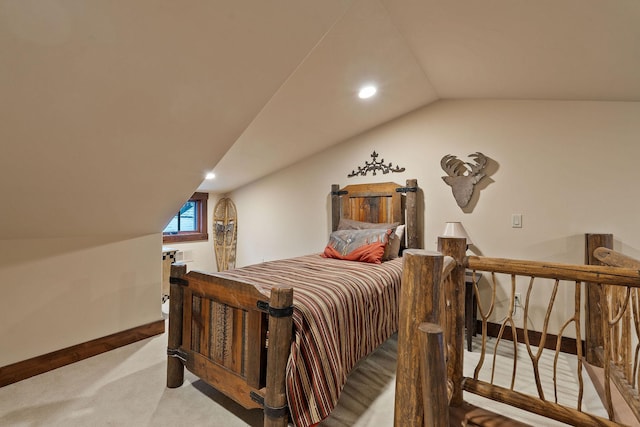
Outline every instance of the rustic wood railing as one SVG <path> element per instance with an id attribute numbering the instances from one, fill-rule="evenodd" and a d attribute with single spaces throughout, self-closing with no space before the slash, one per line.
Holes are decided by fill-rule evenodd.
<path id="1" fill-rule="evenodd" d="M 448 401 L 450 410 L 464 405 L 462 392 L 466 391 L 572 425 L 618 426 L 609 408 L 609 419 L 584 412 L 582 405 L 583 396 L 581 308 L 583 284 L 597 283 L 605 287 L 621 287 L 628 289 L 640 287 L 640 273 L 639 269 L 604 266 L 577 265 L 470 256 L 466 258 L 464 240 L 440 238 L 438 246 L 440 254 L 411 251 L 405 261 L 401 301 L 396 400 L 395 425 L 448 425 L 433 420 L 441 418 L 443 409 L 438 402 Z M 482 332 L 479 359 L 472 376 L 465 377 L 463 373 L 463 357 L 465 269 L 471 270 L 475 279 L 481 271 L 483 279 L 480 283 L 474 279 L 473 288 L 477 298 Z M 574 335 L 576 366 L 573 376 L 579 387 L 574 402 L 568 402 L 559 392 L 558 364 L 562 339 L 567 335 Z M 507 385 L 498 385 L 494 382 L 497 365 L 498 348 L 508 334 L 510 339 L 511 379 Z M 441 359 L 447 361 L 448 387 L 435 387 L 424 378 L 426 372 L 435 370 Z M 516 375 L 521 364 L 532 370 L 535 390 L 531 395 L 516 387 Z M 497 310 L 505 311 L 496 339 L 488 338 L 488 321 L 500 316 Z M 534 334 L 530 321 L 533 316 L 540 331 L 534 331 L 539 339 L 533 346 L 531 338 Z M 549 372 L 543 369 L 542 357 L 552 355 Z M 518 290 L 526 297 L 516 308 L 515 296 Z M 523 358 L 518 355 L 518 341 L 523 342 L 526 352 Z M 541 293 L 548 295 L 548 305 L 540 309 Z M 443 261 L 449 257 L 456 260 L 454 267 Z M 561 293 L 564 297 L 560 308 L 556 303 Z M 612 346 L 605 345 L 603 354 L 611 352 Z M 609 340 L 608 327 L 604 327 L 605 341 Z M 552 393 L 545 381 L 550 377 Z M 530 303 L 535 292 L 536 307 Z M 611 332 L 610 336 L 622 337 L 620 333 Z M 501 346 L 500 357 L 507 353 Z M 450 395 L 443 398 L 443 389 Z M 633 377 L 638 371 L 630 369 Z M 609 319 L 620 317 L 617 313 Z M 420 353 L 420 343 L 425 354 Z M 557 324 L 557 331 L 550 327 Z M 444 354 L 438 355 L 441 347 Z"/>
<path id="2" fill-rule="evenodd" d="M 618 286 L 599 284 L 594 284 L 601 299 L 599 304 L 588 309 L 592 311 L 597 310 L 596 315 L 592 316 L 602 322 L 602 339 L 598 340 L 592 349 L 593 359 L 591 363 L 604 369 L 605 376 L 604 389 L 605 394 L 604 398 L 611 415 L 613 410 L 611 383 L 615 385 L 640 424 L 639 372 L 640 332 L 640 305 L 639 288 L 630 286 Z M 606 246 L 594 248 L 603 240 L 602 235 L 587 235 L 587 252 L 593 256 L 587 257 L 587 262 L 640 271 L 640 261 L 615 251 L 611 249 L 612 236 L 607 234 Z M 605 381 L 608 377 L 612 381 Z"/>
<path id="3" fill-rule="evenodd" d="M 452 257 L 444 257 L 438 253 L 415 249 L 404 250 L 403 272 L 399 313 L 399 320 L 398 341 L 404 344 L 398 346 L 398 362 L 396 374 L 395 425 L 406 425 L 407 420 L 415 420 L 416 425 L 422 425 L 424 414 L 421 378 L 417 374 L 420 370 L 420 345 L 416 332 L 421 323 L 425 322 L 438 323 L 444 307 L 444 292 L 442 292 L 441 279 L 443 271 L 449 276 L 456 263 Z"/>

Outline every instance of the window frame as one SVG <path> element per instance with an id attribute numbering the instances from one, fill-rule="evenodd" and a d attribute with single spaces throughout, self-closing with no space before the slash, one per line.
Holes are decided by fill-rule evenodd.
<path id="1" fill-rule="evenodd" d="M 207 218 L 208 214 L 207 203 L 209 197 L 208 193 L 195 192 L 187 202 L 195 202 L 196 210 L 196 231 L 179 231 L 176 233 L 163 233 L 163 243 L 174 243 L 200 241 L 204 241 L 208 240 L 208 228 Z"/>

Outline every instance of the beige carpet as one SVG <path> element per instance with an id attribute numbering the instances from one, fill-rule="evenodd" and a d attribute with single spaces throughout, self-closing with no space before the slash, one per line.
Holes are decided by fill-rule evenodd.
<path id="1" fill-rule="evenodd" d="M 245 410 L 187 372 L 185 384 L 177 389 L 165 388 L 166 350 L 166 333 L 11 385 L 0 389 L 0 426 L 232 426 L 262 426 L 262 412 Z M 394 337 L 381 346 L 376 352 L 360 363 L 350 377 L 337 407 L 329 418 L 322 423 L 322 427 L 371 426 L 393 426 L 394 383 L 397 343 Z M 471 402 L 538 426 L 562 425 L 553 423 L 548 420 L 471 396 L 465 396 Z M 570 399 L 575 393 L 576 380 L 570 361 L 562 361 L 562 393 Z M 585 408 L 604 412 L 594 391 L 585 374 Z M 523 367 L 518 380 L 526 387 L 531 386 L 531 377 Z M 464 353 L 469 366 L 479 353 Z M 511 367 L 501 370 L 510 374 Z M 497 366 L 505 366 L 503 361 Z"/>
<path id="2" fill-rule="evenodd" d="M 247 411 L 220 394 L 188 372 L 185 372 L 185 384 L 177 389 L 166 389 L 166 351 L 167 339 L 166 334 L 141 341 L 5 387 L 0 389 L 0 426 L 175 426 L 260 426 L 262 421 L 261 411 Z"/>

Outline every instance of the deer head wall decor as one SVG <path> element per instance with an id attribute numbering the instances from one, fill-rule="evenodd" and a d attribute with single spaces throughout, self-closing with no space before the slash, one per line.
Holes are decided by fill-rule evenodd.
<path id="1" fill-rule="evenodd" d="M 475 164 L 464 162 L 453 155 L 445 155 L 440 162 L 442 169 L 449 175 L 441 178 L 451 187 L 455 199 L 459 207 L 464 208 L 469 202 L 473 194 L 474 187 L 486 174 L 484 171 L 487 164 L 487 157 L 479 152 L 468 156 L 474 160 Z"/>

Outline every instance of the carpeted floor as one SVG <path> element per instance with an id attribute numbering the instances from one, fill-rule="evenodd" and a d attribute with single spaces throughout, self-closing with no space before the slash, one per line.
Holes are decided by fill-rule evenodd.
<path id="1" fill-rule="evenodd" d="M 186 371 L 184 385 L 177 389 L 166 389 L 166 333 L 11 385 L 0 389 L 0 426 L 206 426 L 262 426 L 262 414 L 259 410 L 247 411 Z M 393 425 L 394 388 L 397 343 L 394 336 L 360 364 L 350 376 L 338 406 L 327 420 L 320 424 L 324 427 L 372 427 Z M 546 426 L 559 425 L 542 418 L 469 395 L 464 398 L 470 402 L 534 425 Z M 575 365 L 563 358 L 560 362 L 561 390 L 564 399 L 575 398 L 576 383 Z M 586 373 L 584 408 L 606 415 Z M 519 370 L 518 385 L 526 389 L 533 386 L 531 372 L 522 366 Z M 479 356 L 475 347 L 473 352 L 465 354 L 465 366 L 472 370 L 472 364 Z M 497 373 L 496 383 L 501 385 L 502 377 L 511 374 L 511 364 Z M 507 357 L 511 347 L 501 347 L 499 353 Z M 526 352 L 521 350 L 518 357 L 526 357 Z M 500 359 L 497 366 L 507 366 Z M 547 358 L 541 363 L 549 364 Z"/>

